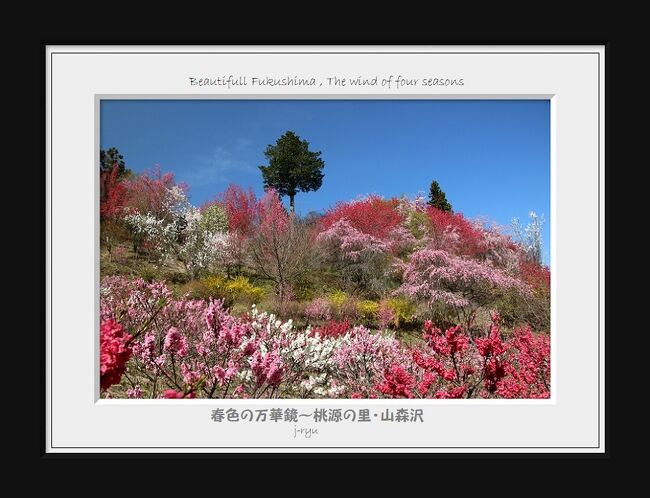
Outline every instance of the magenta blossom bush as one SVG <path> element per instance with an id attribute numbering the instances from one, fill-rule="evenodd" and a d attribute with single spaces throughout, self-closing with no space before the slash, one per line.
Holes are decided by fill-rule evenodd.
<path id="1" fill-rule="evenodd" d="M 493 314 L 493 323 L 485 337 L 474 338 L 467 334 L 458 325 L 443 331 L 426 321 L 423 337 L 428 345 L 421 349 L 413 349 L 412 354 L 413 363 L 409 369 L 405 364 L 395 363 L 386 368 L 382 379 L 373 387 L 381 396 L 392 398 L 412 397 L 445 399 L 456 398 L 550 398 L 550 341 L 547 335 L 533 335 L 529 328 L 515 330 L 512 336 L 506 339 L 501 335 L 498 314 Z"/>
<path id="2" fill-rule="evenodd" d="M 119 383 L 126 369 L 126 364 L 132 354 L 132 350 L 130 345 L 131 335 L 125 332 L 124 328 L 118 323 L 111 319 L 102 321 L 100 329 L 100 386 L 102 390 L 106 390 L 114 384 Z"/>

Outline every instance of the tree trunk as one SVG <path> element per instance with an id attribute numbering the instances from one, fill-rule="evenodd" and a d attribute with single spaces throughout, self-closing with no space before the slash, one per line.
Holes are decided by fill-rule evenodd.
<path id="1" fill-rule="evenodd" d="M 285 287 L 283 282 L 280 282 L 278 286 L 279 300 L 279 310 L 278 314 L 280 317 L 284 316 Z"/>
<path id="2" fill-rule="evenodd" d="M 290 199 L 290 210 L 291 214 L 294 214 L 294 208 L 295 210 L 294 202 L 295 194 L 291 194 L 289 195 Z"/>

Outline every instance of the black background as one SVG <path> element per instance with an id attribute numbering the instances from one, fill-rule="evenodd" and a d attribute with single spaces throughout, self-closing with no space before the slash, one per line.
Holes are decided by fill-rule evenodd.
<path id="1" fill-rule="evenodd" d="M 425 4 L 389 3 L 386 10 L 370 5 L 355 12 L 351 2 L 339 7 L 332 3 L 266 4 L 240 3 L 238 12 L 226 4 L 215 4 L 215 13 L 207 13 L 205 4 L 148 4 L 143 15 L 135 13 L 136 4 L 111 2 L 74 7 L 60 5 L 26 5 L 28 13 L 5 12 L 3 38 L 5 107 L 14 107 L 13 114 L 4 114 L 6 155 L 3 162 L 7 238 L 4 245 L 10 259 L 5 266 L 5 327 L 4 408 L 9 417 L 3 427 L 15 444 L 7 447 L 11 466 L 24 465 L 32 477 L 15 481 L 27 492 L 35 488 L 49 492 L 56 483 L 93 493 L 101 490 L 128 495 L 138 487 L 150 493 L 160 485 L 170 490 L 175 487 L 196 495 L 203 484 L 214 494 L 226 493 L 249 496 L 255 483 L 275 492 L 306 495 L 333 485 L 336 493 L 351 493 L 355 483 L 367 494 L 373 485 L 396 484 L 400 494 L 417 484 L 425 486 L 427 493 L 441 493 L 446 484 L 462 495 L 476 485 L 481 492 L 522 494 L 534 489 L 553 494 L 555 470 L 547 471 L 535 459 L 557 463 L 570 475 L 561 492 L 602 486 L 607 475 L 593 468 L 585 473 L 574 466 L 578 459 L 598 467 L 626 457 L 625 442 L 634 442 L 642 453 L 640 436 L 647 433 L 646 416 L 641 409 L 625 417 L 611 414 L 615 403 L 617 413 L 646 391 L 647 379 L 635 375 L 634 355 L 647 356 L 633 345 L 646 333 L 642 309 L 637 324 L 624 324 L 636 304 L 626 295 L 626 310 L 616 317 L 615 331 L 611 319 L 612 278 L 626 277 L 626 265 L 617 273 L 611 272 L 612 242 L 619 234 L 634 242 L 629 230 L 639 229 L 634 217 L 643 195 L 632 194 L 634 181 L 626 182 L 622 216 L 611 224 L 613 169 L 633 180 L 647 163 L 640 134 L 647 131 L 642 92 L 647 92 L 645 41 L 624 38 L 645 33 L 644 17 L 632 9 L 614 14 L 612 5 L 587 7 L 568 14 L 566 4 L 535 3 L 525 13 L 521 2 L 509 5 L 484 2 L 477 6 L 460 1 L 453 4 Z M 300 44 L 425 44 L 429 45 L 460 44 L 606 44 L 606 172 L 606 292 L 606 455 L 535 454 L 331 455 L 113 455 L 45 455 L 44 347 L 45 343 L 45 44 Z M 612 372 L 618 373 L 622 388 L 630 387 L 630 394 L 611 388 Z M 615 483 L 621 490 L 632 483 L 627 469 Z M 612 334 L 620 341 L 619 359 L 613 359 Z M 631 158 L 613 161 L 612 152 L 636 154 Z M 637 256 L 642 244 L 625 249 Z M 612 421 L 626 422 L 612 431 Z M 236 477 L 235 470 L 243 471 L 244 478 Z M 308 486 L 297 486 L 304 476 Z M 632 218 L 632 229 L 623 225 Z"/>

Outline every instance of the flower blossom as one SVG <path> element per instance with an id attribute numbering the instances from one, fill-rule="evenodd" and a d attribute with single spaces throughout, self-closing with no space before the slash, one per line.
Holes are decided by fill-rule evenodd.
<path id="1" fill-rule="evenodd" d="M 102 390 L 106 390 L 112 385 L 119 383 L 126 369 L 126 364 L 132 353 L 132 349 L 129 343 L 131 335 L 125 332 L 124 328 L 118 323 L 111 319 L 101 323 L 100 332 L 100 385 Z"/>
<path id="2" fill-rule="evenodd" d="M 194 392 L 186 393 L 172 389 L 168 389 L 163 392 L 161 397 L 165 399 L 186 399 L 195 398 Z"/>
<path id="3" fill-rule="evenodd" d="M 254 375 L 255 375 L 258 385 L 262 385 L 265 382 L 273 386 L 279 384 L 282 379 L 284 372 L 284 366 L 281 358 L 277 352 L 271 352 L 264 355 L 258 351 L 253 356 L 251 363 L 251 367 Z"/>
<path id="4" fill-rule="evenodd" d="M 377 385 L 376 389 L 382 393 L 390 397 L 403 398 L 413 398 L 414 396 L 412 390 L 415 385 L 415 381 L 413 377 L 407 373 L 403 367 L 394 363 L 384 374 L 384 378 L 382 382 Z"/>
<path id="5" fill-rule="evenodd" d="M 179 332 L 177 328 L 171 327 L 167 333 L 165 337 L 163 349 L 164 351 L 175 355 L 176 357 L 181 358 L 187 355 L 188 351 L 187 339 Z"/>

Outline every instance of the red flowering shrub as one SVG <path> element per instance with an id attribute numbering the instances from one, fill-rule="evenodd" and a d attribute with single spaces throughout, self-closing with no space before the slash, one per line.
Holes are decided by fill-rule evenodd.
<path id="1" fill-rule="evenodd" d="M 484 358 L 483 379 L 483 383 L 486 390 L 490 393 L 494 393 L 497 389 L 499 382 L 507 375 L 506 366 L 508 360 L 502 356 L 508 350 L 508 346 L 502 341 L 496 318 L 495 322 L 491 329 L 487 338 L 480 338 L 475 341 L 478 352 Z"/>
<path id="2" fill-rule="evenodd" d="M 119 177 L 119 168 L 116 163 L 110 172 L 101 172 L 100 177 L 100 214 L 103 220 L 110 218 L 115 218 L 121 216 L 123 212 L 127 198 L 127 189 L 124 183 Z"/>
<path id="3" fill-rule="evenodd" d="M 466 390 L 466 386 L 462 385 L 464 386 L 460 386 L 447 390 L 440 390 L 435 393 L 434 397 L 437 399 L 453 399 L 462 398 L 464 395 Z"/>
<path id="4" fill-rule="evenodd" d="M 131 335 L 125 332 L 124 328 L 118 323 L 111 319 L 102 322 L 100 329 L 100 385 L 102 390 L 106 390 L 112 385 L 119 383 L 125 371 L 127 361 L 131 358 L 132 350 L 129 342 L 131 339 Z"/>
<path id="5" fill-rule="evenodd" d="M 443 211 L 431 206 L 427 206 L 427 214 L 431 222 L 434 241 L 439 249 L 444 249 L 459 255 L 464 255 L 473 257 L 481 253 L 486 249 L 483 240 L 483 232 L 475 226 L 460 213 L 455 213 Z"/>
<path id="6" fill-rule="evenodd" d="M 111 171 L 102 171 L 100 174 L 100 193 L 101 241 L 103 246 L 108 250 L 110 259 L 113 255 L 113 250 L 119 248 L 115 245 L 127 235 L 122 220 L 126 204 L 128 191 L 124 183 L 119 177 L 119 168 L 116 163 Z"/>
<path id="7" fill-rule="evenodd" d="M 506 340 L 501 336 L 499 314 L 493 314 L 493 323 L 486 337 L 474 338 L 467 334 L 458 326 L 452 327 L 443 332 L 430 322 L 426 322 L 423 336 L 427 347 L 412 350 L 412 363 L 394 364 L 384 372 L 384 378 L 374 386 L 375 391 L 387 397 L 411 398 L 418 397 L 443 399 L 476 397 L 489 398 L 495 397 L 510 398 L 548 398 L 550 394 L 550 341 L 547 335 L 534 335 L 528 328 L 515 331 L 513 336 Z"/>
<path id="8" fill-rule="evenodd" d="M 394 364 L 385 372 L 383 381 L 378 384 L 375 388 L 380 392 L 385 395 L 392 398 L 413 398 L 414 396 L 412 390 L 415 385 L 415 380 L 401 365 Z"/>
<path id="9" fill-rule="evenodd" d="M 323 338 L 328 337 L 334 338 L 342 336 L 346 334 L 351 328 L 351 323 L 347 319 L 342 321 L 329 320 L 322 325 L 313 329 L 311 335 L 314 336 L 318 335 Z"/>
<path id="10" fill-rule="evenodd" d="M 539 289 L 546 290 L 550 289 L 550 271 L 548 267 L 541 265 L 534 261 L 529 260 L 525 258 L 521 258 L 519 264 L 519 270 L 521 275 L 521 279 L 534 289 Z"/>
<path id="11" fill-rule="evenodd" d="M 161 397 L 167 399 L 186 399 L 195 398 L 194 392 L 186 393 L 172 389 L 168 389 L 163 392 Z"/>
<path id="12" fill-rule="evenodd" d="M 233 232 L 239 235 L 247 236 L 251 234 L 254 228 L 258 202 L 252 189 L 246 191 L 241 187 L 231 183 L 226 190 L 218 196 L 214 202 L 222 206 L 226 211 L 229 223 L 229 231 Z"/>
<path id="13" fill-rule="evenodd" d="M 403 216 L 396 210 L 400 202 L 396 199 L 386 200 L 373 195 L 364 199 L 345 203 L 340 203 L 326 212 L 320 220 L 322 231 L 327 230 L 339 220 L 346 219 L 352 228 L 362 233 L 385 241 L 394 229 L 398 227 L 403 221 Z"/>
<path id="14" fill-rule="evenodd" d="M 186 192 L 187 188 L 186 184 L 177 184 L 172 172 L 162 173 L 159 165 L 156 165 L 152 171 L 145 171 L 138 175 L 123 182 L 127 192 L 125 201 L 126 207 L 135 212 L 152 215 L 158 219 L 168 219 L 174 207 L 169 204 L 174 201 L 170 196 L 170 191 L 172 192 L 177 189 L 181 192 Z"/>
<path id="15" fill-rule="evenodd" d="M 533 335 L 529 327 L 515 330 L 512 342 L 514 353 L 510 362 L 505 364 L 506 375 L 501 382 L 497 385 L 496 394 L 505 398 L 550 398 L 550 341 L 548 335 Z"/>

